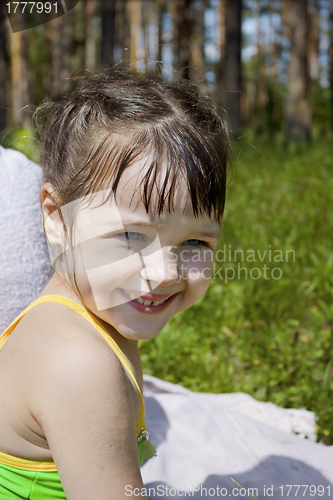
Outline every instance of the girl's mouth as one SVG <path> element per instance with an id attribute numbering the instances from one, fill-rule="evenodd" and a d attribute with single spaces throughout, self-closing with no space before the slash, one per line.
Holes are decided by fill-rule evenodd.
<path id="1" fill-rule="evenodd" d="M 174 299 L 178 293 L 172 295 L 166 298 L 163 295 L 164 299 L 157 300 L 155 295 L 154 300 L 150 298 L 143 297 L 138 297 L 139 293 L 134 294 L 123 289 L 120 289 L 121 293 L 128 299 L 127 303 L 129 304 L 137 310 L 141 312 L 151 314 L 160 312 L 166 308 Z"/>

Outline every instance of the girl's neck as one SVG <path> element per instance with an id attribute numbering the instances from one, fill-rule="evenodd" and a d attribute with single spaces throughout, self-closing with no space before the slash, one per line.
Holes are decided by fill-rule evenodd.
<path id="1" fill-rule="evenodd" d="M 37 298 L 48 295 L 59 295 L 70 299 L 74 301 L 80 305 L 84 307 L 84 306 L 78 295 L 74 293 L 70 286 L 61 278 L 57 272 L 55 272 L 49 281 L 43 289 Z"/>

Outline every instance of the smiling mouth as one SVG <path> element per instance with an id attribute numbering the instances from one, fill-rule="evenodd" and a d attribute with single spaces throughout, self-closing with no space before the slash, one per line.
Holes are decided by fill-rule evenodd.
<path id="1" fill-rule="evenodd" d="M 134 294 L 130 292 L 123 289 L 122 288 L 123 293 L 131 300 L 129 301 L 134 301 L 140 304 L 147 306 L 158 306 L 162 304 L 168 300 L 172 295 L 169 296 L 163 299 L 157 300 L 153 300 L 150 298 L 144 298 L 136 296 L 139 294 Z"/>

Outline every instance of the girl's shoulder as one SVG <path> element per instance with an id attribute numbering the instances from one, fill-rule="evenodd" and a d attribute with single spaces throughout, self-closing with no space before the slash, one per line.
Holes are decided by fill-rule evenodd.
<path id="1" fill-rule="evenodd" d="M 57 303 L 42 303 L 32 309 L 22 319 L 21 332 L 17 332 L 21 345 L 19 349 L 27 375 L 28 393 L 35 392 L 31 400 L 32 404 L 31 411 L 43 405 L 49 394 L 58 392 L 60 398 L 62 390 L 66 395 L 83 392 L 88 407 L 92 400 L 98 405 L 107 394 L 111 405 L 119 398 L 130 398 L 134 406 L 135 424 L 140 412 L 140 399 L 128 375 L 125 371 L 117 356 L 94 327 L 74 310 Z"/>
<path id="2" fill-rule="evenodd" d="M 108 383 L 110 376 L 118 380 L 117 384 L 126 388 L 128 384 L 128 378 L 115 354 L 95 328 L 74 310 L 61 304 L 52 302 L 38 304 L 27 312 L 22 318 L 10 335 L 0 352 L 1 357 L 3 362 L 21 384 L 27 387 L 28 393 L 34 392 L 37 386 L 39 393 L 44 380 L 52 390 L 54 384 L 61 382 L 66 390 L 66 381 L 70 380 L 85 384 L 95 376 L 103 392 L 103 386 Z"/>
<path id="3" fill-rule="evenodd" d="M 15 347 L 20 351 L 34 351 L 36 356 L 40 350 L 46 355 L 56 354 L 59 349 L 64 353 L 68 349 L 74 347 L 79 351 L 87 347 L 92 355 L 95 350 L 109 352 L 95 328 L 84 318 L 74 310 L 60 303 L 52 302 L 46 302 L 38 304 L 29 310 L 21 319 L 11 334 L 9 338 L 15 342 Z"/>
<path id="4" fill-rule="evenodd" d="M 101 382 L 109 378 L 111 373 L 115 376 L 117 371 L 122 375 L 124 371 L 117 357 L 96 329 L 83 317 L 75 311 L 61 304 L 51 303 L 41 303 L 28 312 L 26 323 L 21 325 L 24 329 L 25 343 L 29 344 L 40 364 L 45 370 L 53 368 L 59 376 L 62 371 L 65 376 L 72 377 L 72 381 L 79 373 L 79 380 L 93 377 L 92 370 Z"/>

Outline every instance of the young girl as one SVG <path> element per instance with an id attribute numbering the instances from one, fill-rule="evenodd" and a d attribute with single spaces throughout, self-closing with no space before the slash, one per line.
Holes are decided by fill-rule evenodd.
<path id="1" fill-rule="evenodd" d="M 40 194 L 43 226 L 52 254 L 54 274 L 37 299 L 23 311 L 0 337 L 0 499 L 56 499 L 81 500 L 102 500 L 127 498 L 128 487 L 145 498 L 139 465 L 155 454 L 145 426 L 142 392 L 142 373 L 137 340 L 151 338 L 159 333 L 171 317 L 195 303 L 205 292 L 211 278 L 225 200 L 226 170 L 228 139 L 225 127 L 209 102 L 199 96 L 198 91 L 189 83 L 167 84 L 161 81 L 116 72 L 112 74 L 81 78 L 69 97 L 55 103 L 46 103 L 41 108 L 48 116 L 43 133 L 42 160 L 44 179 Z"/>

